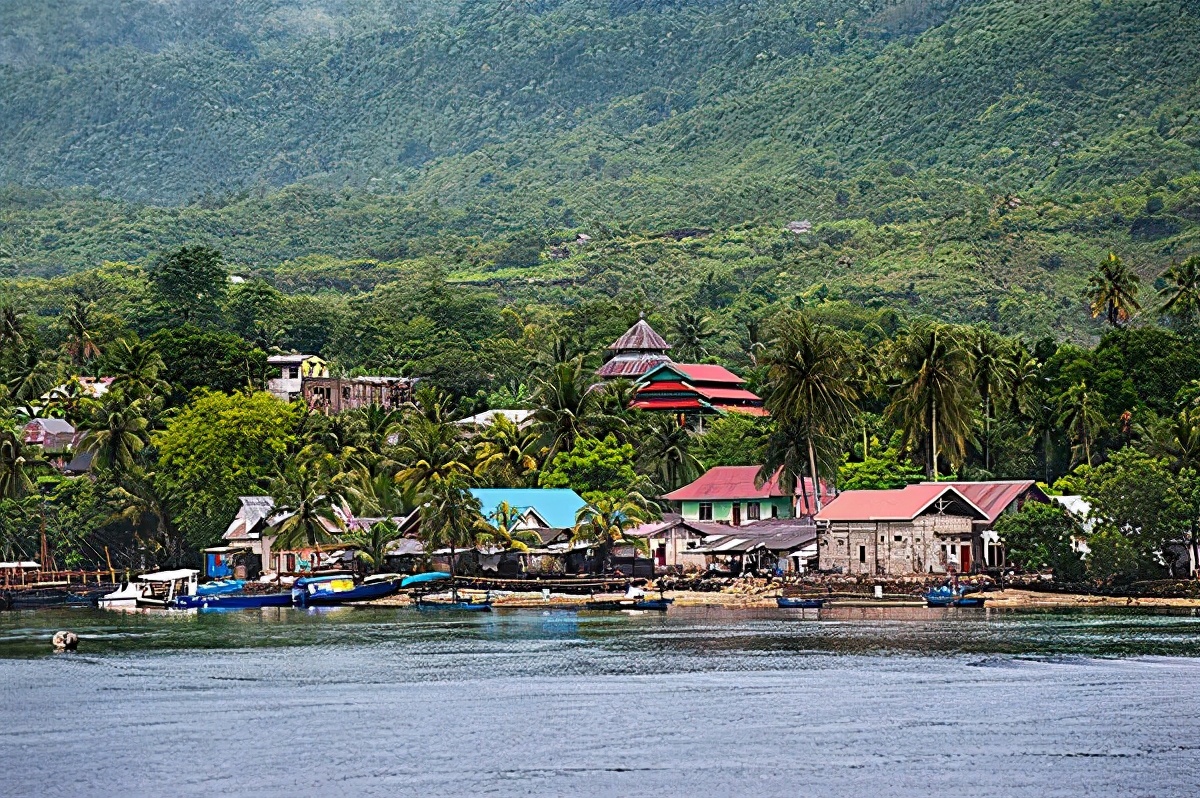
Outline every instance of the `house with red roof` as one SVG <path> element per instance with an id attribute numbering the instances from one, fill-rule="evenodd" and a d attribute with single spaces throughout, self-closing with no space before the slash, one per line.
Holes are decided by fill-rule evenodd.
<path id="1" fill-rule="evenodd" d="M 978 566 L 986 568 L 1000 568 L 1006 565 L 1004 545 L 994 531 L 994 525 L 1001 516 L 1007 513 L 1019 511 L 1028 501 L 1048 503 L 1052 500 L 1033 480 L 1006 480 L 1001 481 L 933 483 L 953 486 L 987 514 L 987 519 L 974 522 L 976 535 L 975 546 L 972 554 L 973 560 Z"/>
<path id="2" fill-rule="evenodd" d="M 890 577 L 922 574 L 972 571 L 975 564 L 974 553 L 978 536 L 975 524 L 987 521 L 989 515 L 961 490 L 949 483 L 921 483 L 894 490 L 854 490 L 842 492 L 816 515 L 819 569 L 844 573 Z"/>
<path id="3" fill-rule="evenodd" d="M 780 472 L 760 485 L 757 480 L 759 466 L 719 466 L 711 469 L 691 483 L 661 497 L 677 505 L 684 521 L 711 522 L 738 526 L 768 519 L 810 518 L 816 511 L 816 497 L 813 492 L 813 481 L 808 477 L 790 493 L 783 490 L 779 483 Z M 821 503 L 825 504 L 832 500 L 827 487 L 822 483 Z"/>

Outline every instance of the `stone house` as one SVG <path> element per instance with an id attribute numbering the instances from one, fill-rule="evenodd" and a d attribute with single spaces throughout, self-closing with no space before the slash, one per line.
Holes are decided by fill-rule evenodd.
<path id="1" fill-rule="evenodd" d="M 971 571 L 976 538 L 975 523 L 987 521 L 988 515 L 958 489 L 947 483 L 909 485 L 899 490 L 847 490 L 816 514 L 819 568 L 824 571 L 875 576 L 894 576 Z"/>

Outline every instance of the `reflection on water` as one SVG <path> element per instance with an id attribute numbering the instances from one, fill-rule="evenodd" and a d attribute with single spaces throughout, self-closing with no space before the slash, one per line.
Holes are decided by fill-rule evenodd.
<path id="1" fill-rule="evenodd" d="M 172 794 L 459 796 L 488 795 L 668 796 L 925 795 L 948 790 L 976 795 L 1193 795 L 1191 768 L 1200 715 L 1193 685 L 1200 676 L 1200 620 L 1189 614 L 1053 613 L 856 608 L 753 612 L 677 607 L 665 615 L 525 610 L 433 616 L 402 608 L 275 609 L 222 613 L 113 613 L 67 610 L 0 614 L 0 758 L 5 796 L 44 795 L 53 783 L 61 795 Z M 83 638 L 78 655 L 51 655 L 49 639 L 57 629 L 73 629 Z"/>

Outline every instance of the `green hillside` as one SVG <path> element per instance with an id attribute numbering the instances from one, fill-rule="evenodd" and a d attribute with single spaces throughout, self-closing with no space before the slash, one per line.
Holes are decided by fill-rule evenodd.
<path id="1" fill-rule="evenodd" d="M 704 280 L 729 278 L 747 295 L 773 302 L 817 294 L 999 325 L 1013 332 L 1090 335 L 1079 294 L 1088 269 L 1109 249 L 1120 250 L 1151 283 L 1165 265 L 1199 249 L 1200 173 L 1200 10 L 1192 2 L 959 0 L 760 0 L 756 2 L 414 2 L 401 7 L 378 0 L 263 0 L 216 3 L 75 0 L 52 4 L 10 4 L 0 10 L 0 186 L 0 269 L 10 275 L 52 275 L 115 260 L 145 263 L 158 252 L 187 243 L 211 243 L 239 268 L 286 280 L 294 290 L 370 287 L 411 262 L 437 261 L 454 279 L 488 283 L 509 296 L 568 302 L 597 294 L 639 296 L 656 303 L 703 296 Z M 679 227 L 716 230 L 681 242 L 653 237 Z M 314 254 L 339 261 L 333 279 L 314 267 Z M 583 231 L 595 244 L 551 253 Z M 811 233 L 783 232 L 796 219 L 813 223 Z"/>

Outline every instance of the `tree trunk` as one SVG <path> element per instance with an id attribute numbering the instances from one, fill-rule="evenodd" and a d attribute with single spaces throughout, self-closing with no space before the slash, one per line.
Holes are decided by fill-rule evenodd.
<path id="1" fill-rule="evenodd" d="M 814 446 L 810 435 L 807 439 L 807 444 L 810 468 L 810 472 L 812 476 L 814 495 L 814 502 L 813 506 L 816 512 L 820 512 L 821 508 L 820 489 L 819 478 L 816 465 Z"/>
<path id="2" fill-rule="evenodd" d="M 984 442 L 985 466 L 985 471 L 990 471 L 990 394 L 985 396 L 984 400 L 985 406 L 985 438 Z"/>
<path id="3" fill-rule="evenodd" d="M 452 601 L 457 603 L 458 599 L 456 584 L 456 551 L 454 545 L 451 543 L 450 550 L 450 557 L 449 564 L 451 579 L 450 578 L 451 583 Z"/>
<path id="4" fill-rule="evenodd" d="M 932 401 L 931 412 L 931 455 L 930 460 L 932 479 L 936 482 L 938 478 L 938 472 L 937 459 L 938 455 L 937 434 L 937 401 L 935 397 Z"/>

